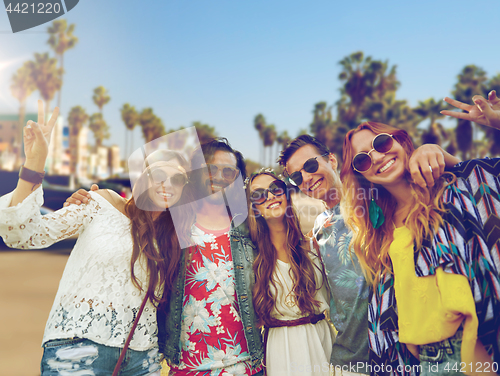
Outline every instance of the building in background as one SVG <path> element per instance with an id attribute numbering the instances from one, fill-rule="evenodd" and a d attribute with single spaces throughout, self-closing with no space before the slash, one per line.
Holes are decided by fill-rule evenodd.
<path id="1" fill-rule="evenodd" d="M 64 127 L 64 122 L 62 116 L 59 116 L 52 131 L 50 144 L 49 147 L 49 151 L 46 164 L 46 172 L 50 175 L 55 175 L 59 174 L 64 175 L 69 175 L 70 171 L 68 151 L 69 146 L 68 137 L 68 126 Z M 49 114 L 47 118 L 51 118 Z"/>
<path id="2" fill-rule="evenodd" d="M 109 160 L 108 162 L 109 168 L 109 172 L 111 176 L 123 172 L 120 161 L 120 149 L 118 145 L 113 145 L 108 149 L 109 151 L 108 156 Z"/>
<path id="3" fill-rule="evenodd" d="M 7 170 L 13 170 L 19 167 L 24 161 L 24 153 L 21 135 L 21 131 L 19 128 L 19 114 L 0 114 L 0 169 Z M 30 120 L 37 121 L 37 113 L 27 113 L 25 116 L 25 122 Z M 21 148 L 21 159 L 17 164 L 16 161 L 19 148 Z"/>
<path id="4" fill-rule="evenodd" d="M 108 147 L 102 146 L 98 148 L 89 145 L 89 127 L 82 127 L 79 132 L 72 131 L 65 123 L 63 117 L 59 116 L 52 132 L 45 169 L 48 175 L 71 175 L 74 181 L 83 181 L 94 178 L 102 179 L 123 172 L 120 157 L 120 149 L 118 145 Z M 19 128 L 19 114 L 5 114 L 0 116 L 0 170 L 17 170 L 24 162 L 23 144 L 19 142 L 20 133 Z M 25 122 L 31 120 L 36 122 L 38 115 L 34 113 L 25 114 Z M 22 152 L 20 161 L 17 160 L 17 153 L 20 147 Z"/>

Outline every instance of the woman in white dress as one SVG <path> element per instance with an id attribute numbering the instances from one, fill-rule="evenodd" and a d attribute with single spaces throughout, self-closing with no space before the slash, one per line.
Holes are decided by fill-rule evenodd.
<path id="1" fill-rule="evenodd" d="M 180 201 L 187 180 L 185 160 L 177 153 L 157 150 L 146 158 L 143 173 L 134 187 L 134 197 L 127 201 L 111 191 L 90 192 L 91 198 L 86 205 L 71 205 L 48 215 L 41 216 L 40 207 L 43 203 L 43 193 L 41 185 L 51 132 L 58 115 L 57 107 L 48 122 L 44 123 L 43 102 L 38 101 L 38 123 L 29 122 L 24 131 L 26 161 L 20 174 L 20 179 L 14 191 L 0 198 L 0 234 L 8 246 L 15 248 L 45 248 L 56 242 L 78 234 L 79 238 L 67 262 L 46 326 L 42 344 L 44 351 L 41 364 L 41 376 L 77 373 L 83 375 L 111 375 L 143 301 L 145 305 L 121 367 L 120 375 L 161 375 L 157 339 L 156 308 L 161 300 L 163 288 L 167 291 L 176 275 L 181 253 L 179 242 L 168 208 Z M 186 209 L 186 223 L 177 227 L 177 233 L 189 235 L 189 213 Z"/>
<path id="2" fill-rule="evenodd" d="M 321 374 L 329 375 L 329 362 L 334 338 L 330 326 L 325 317 L 325 311 L 329 309 L 329 298 L 321 260 L 314 248 L 310 248 L 311 242 L 303 236 L 285 183 L 270 172 L 263 172 L 252 176 L 247 185 L 247 193 L 250 205 L 249 216 L 249 229 L 252 240 L 257 247 L 257 254 L 254 264 L 256 281 L 253 292 L 254 307 L 265 331 L 266 354 L 265 363 L 268 376 L 316 375 Z"/>

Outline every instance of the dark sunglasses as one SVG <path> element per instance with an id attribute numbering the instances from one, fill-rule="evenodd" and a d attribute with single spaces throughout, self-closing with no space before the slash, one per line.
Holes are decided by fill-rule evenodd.
<path id="1" fill-rule="evenodd" d="M 392 148 L 394 143 L 393 136 L 389 134 L 385 133 L 381 133 L 374 137 L 372 141 L 372 149 L 368 152 L 360 152 L 355 155 L 352 161 L 352 166 L 354 170 L 361 173 L 365 172 L 369 170 L 373 164 L 373 160 L 370 154 L 374 150 L 380 153 L 385 153 L 389 152 Z"/>
<path id="2" fill-rule="evenodd" d="M 314 173 L 318 170 L 319 166 L 319 161 L 318 163 L 317 158 L 322 157 L 329 155 L 329 153 L 325 153 L 325 154 L 312 158 L 308 159 L 303 165 L 303 166 L 301 170 L 293 172 L 292 174 L 288 174 L 285 169 L 284 173 L 285 175 L 289 179 L 290 183 L 296 186 L 300 186 L 303 182 L 303 178 L 301 172 L 302 169 L 306 172 L 310 173 Z"/>
<path id="3" fill-rule="evenodd" d="M 148 173 L 152 180 L 156 184 L 160 184 L 170 179 L 171 186 L 183 187 L 187 182 L 187 176 L 181 173 L 177 173 L 171 176 L 168 175 L 164 170 L 160 169 L 155 169 Z"/>
<path id="4" fill-rule="evenodd" d="M 236 168 L 232 166 L 217 164 L 207 164 L 205 168 L 208 173 L 211 177 L 215 177 L 218 173 L 220 171 L 222 178 L 229 181 L 234 181 L 238 175 L 240 171 Z"/>
<path id="5" fill-rule="evenodd" d="M 287 188 L 285 182 L 280 180 L 276 180 L 271 183 L 267 189 L 259 188 L 250 193 L 250 200 L 253 204 L 260 205 L 264 203 L 268 200 L 268 192 L 270 192 L 276 197 L 281 196 L 286 193 Z"/>

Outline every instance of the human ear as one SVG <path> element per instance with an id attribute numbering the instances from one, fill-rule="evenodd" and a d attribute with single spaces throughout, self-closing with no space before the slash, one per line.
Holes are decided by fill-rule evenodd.
<path id="1" fill-rule="evenodd" d="M 336 170 L 338 166 L 338 162 L 337 159 L 333 153 L 330 153 L 328 156 L 330 165 L 332 166 L 333 170 Z"/>

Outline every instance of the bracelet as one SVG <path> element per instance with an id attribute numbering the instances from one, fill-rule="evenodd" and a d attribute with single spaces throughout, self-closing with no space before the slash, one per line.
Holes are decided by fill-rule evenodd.
<path id="1" fill-rule="evenodd" d="M 33 171 L 22 166 L 19 173 L 19 178 L 23 180 L 34 184 L 32 188 L 32 192 L 36 185 L 41 184 L 45 175 L 45 171 L 42 173 L 38 173 L 40 172 Z"/>

